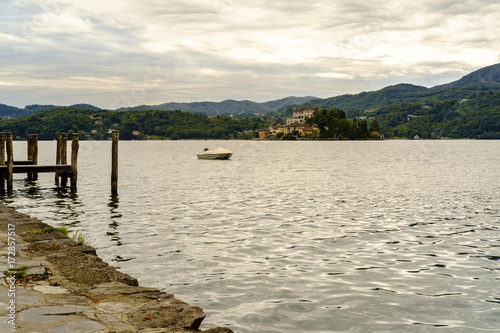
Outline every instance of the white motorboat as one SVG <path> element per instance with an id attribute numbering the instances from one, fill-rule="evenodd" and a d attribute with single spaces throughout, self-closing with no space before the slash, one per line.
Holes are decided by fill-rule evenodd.
<path id="1" fill-rule="evenodd" d="M 226 149 L 220 147 L 215 149 L 210 150 L 206 147 L 204 151 L 197 154 L 198 158 L 198 159 L 217 160 L 223 160 L 228 159 L 232 156 L 232 152 Z"/>

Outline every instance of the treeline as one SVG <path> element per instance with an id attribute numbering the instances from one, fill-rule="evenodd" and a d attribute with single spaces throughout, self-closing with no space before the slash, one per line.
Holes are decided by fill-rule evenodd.
<path id="1" fill-rule="evenodd" d="M 392 104 L 378 109 L 373 114 L 384 129 L 386 138 L 413 138 L 416 134 L 421 138 L 431 139 L 446 138 L 500 139 L 500 92 L 489 91 L 472 94 L 470 98 L 459 101 L 453 100 L 447 100 L 429 104 L 416 103 Z"/>
<path id="2" fill-rule="evenodd" d="M 496 92 L 500 91 L 500 83 L 494 82 L 479 82 L 453 88 L 445 87 L 428 88 L 409 84 L 400 84 L 386 87 L 377 91 L 365 92 L 353 95 L 344 95 L 321 100 L 314 100 L 304 105 L 328 108 L 333 107 L 340 108 L 347 111 L 350 118 L 359 116 L 363 116 L 365 109 L 375 109 L 392 104 L 419 103 L 422 104 L 433 104 L 440 101 L 451 100 L 459 101 L 463 99 L 467 99 L 478 93 L 489 92 Z"/>
<path id="3" fill-rule="evenodd" d="M 381 131 L 379 123 L 375 120 L 371 121 L 369 125 L 366 119 L 359 120 L 355 117 L 352 121 L 346 118 L 346 113 L 342 110 L 334 108 L 330 109 L 321 109 L 317 108 L 313 117 L 307 119 L 307 123 L 317 126 L 320 130 L 319 137 L 322 138 L 352 139 L 350 140 L 361 139 L 381 139 Z"/>
<path id="4" fill-rule="evenodd" d="M 54 140 L 59 133 L 79 133 L 82 139 L 104 140 L 108 138 L 112 130 L 119 130 L 121 139 L 142 139 L 146 138 L 161 139 L 250 139 L 254 130 L 269 125 L 259 118 L 250 118 L 236 119 L 226 116 L 209 117 L 204 115 L 176 110 L 172 111 L 154 110 L 120 112 L 100 110 L 87 110 L 75 108 L 58 108 L 51 110 L 38 112 L 34 114 L 14 119 L 0 119 L 0 131 L 9 131 L 22 138 L 26 138 L 27 134 L 38 134 L 41 140 Z"/>

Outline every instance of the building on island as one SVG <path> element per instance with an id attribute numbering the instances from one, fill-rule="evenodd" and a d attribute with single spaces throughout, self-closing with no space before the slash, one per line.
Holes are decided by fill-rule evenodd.
<path id="1" fill-rule="evenodd" d="M 288 125 L 294 123 L 305 123 L 305 120 L 313 116 L 316 109 L 317 108 L 311 107 L 306 107 L 296 110 L 295 111 L 294 109 L 292 118 L 286 118 L 286 125 Z"/>
<path id="2" fill-rule="evenodd" d="M 292 123 L 284 126 L 284 134 L 291 134 L 298 133 L 299 137 L 304 137 L 310 135 L 316 136 L 319 132 L 319 128 L 311 126 L 310 124 L 304 123 Z"/>
<path id="3" fill-rule="evenodd" d="M 316 137 L 319 133 L 319 129 L 317 126 L 308 124 L 306 121 L 309 118 L 313 117 L 315 112 L 319 108 L 313 107 L 306 107 L 293 111 L 292 118 L 286 118 L 286 124 L 284 127 L 284 134 L 291 134 L 298 133 L 298 136 L 303 137 L 307 136 L 310 137 Z"/>
<path id="4" fill-rule="evenodd" d="M 307 107 L 296 110 L 294 110 L 291 118 L 286 118 L 286 122 L 285 125 L 277 123 L 273 123 L 270 127 L 258 130 L 257 129 L 258 136 L 254 139 L 259 140 L 273 140 L 281 137 L 285 135 L 290 134 L 300 138 L 301 137 L 306 137 L 312 138 L 317 137 L 319 133 L 319 129 L 317 126 L 308 124 L 306 120 L 315 115 L 313 113 L 318 109 L 314 107 Z"/>
<path id="5" fill-rule="evenodd" d="M 258 136 L 257 140 L 263 140 L 270 139 L 271 130 L 270 132 L 269 128 L 263 128 L 265 129 L 261 129 L 257 130 Z"/>

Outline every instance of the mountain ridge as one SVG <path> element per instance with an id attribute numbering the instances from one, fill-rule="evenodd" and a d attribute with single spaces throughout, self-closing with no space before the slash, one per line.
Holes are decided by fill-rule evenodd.
<path id="1" fill-rule="evenodd" d="M 253 116 L 254 113 L 266 113 L 272 111 L 291 105 L 301 104 L 307 101 L 318 98 L 311 96 L 300 97 L 292 96 L 284 98 L 260 103 L 247 100 L 238 101 L 230 99 L 219 102 L 192 102 L 188 103 L 176 102 L 165 103 L 157 105 L 141 105 L 133 107 L 125 107 L 117 109 L 116 111 L 131 111 L 154 110 L 178 110 L 190 112 L 201 113 L 207 115 L 223 115 L 236 114 L 240 113 Z M 39 111 L 43 111 L 65 107 L 96 111 L 101 110 L 105 110 L 90 104 L 81 103 L 68 106 L 48 105 L 41 105 L 35 104 L 26 106 L 22 109 L 17 107 L 0 104 L 0 118 L 10 117 L 15 118 L 35 113 Z"/>
<path id="2" fill-rule="evenodd" d="M 157 105 L 143 105 L 132 107 L 125 107 L 117 109 L 117 111 L 128 111 L 135 110 L 139 111 L 146 110 L 179 110 L 191 112 L 195 112 L 213 116 L 219 115 L 242 114 L 265 113 L 285 107 L 304 103 L 317 98 L 312 96 L 298 97 L 294 96 L 290 96 L 280 99 L 261 103 L 248 100 L 236 101 L 238 100 L 229 99 L 219 102 L 212 102 L 208 101 L 183 103 L 177 102 L 170 102 Z"/>
<path id="3" fill-rule="evenodd" d="M 309 106 L 327 108 L 339 108 L 347 112 L 349 117 L 361 116 L 366 110 L 376 109 L 392 104 L 414 103 L 431 104 L 444 100 L 451 100 L 460 101 L 483 91 L 500 91 L 500 63 L 481 68 L 470 73 L 455 81 L 429 88 L 409 83 L 402 83 L 385 87 L 375 91 L 365 91 L 355 94 L 347 94 L 325 98 L 318 98 L 311 96 L 299 97 L 291 96 L 277 100 L 260 103 L 247 100 L 238 101 L 230 99 L 219 102 L 194 102 L 186 103 L 172 102 L 155 105 L 142 105 L 131 107 L 122 107 L 115 111 L 138 110 L 180 110 L 214 116 L 219 115 L 233 115 L 237 117 L 253 116 L 255 114 L 271 114 L 283 117 L 289 115 L 293 109 Z M 29 105 L 22 109 L 0 103 L 0 117 L 17 117 L 34 113 L 43 110 L 47 110 L 59 107 L 54 105 Z M 91 110 L 103 110 L 90 104 L 76 104 L 69 106 Z"/>
<path id="4" fill-rule="evenodd" d="M 500 64 L 496 64 L 484 67 L 470 73 L 464 76 L 460 79 L 449 83 L 435 86 L 430 89 L 437 89 L 458 87 L 467 85 L 475 83 L 486 82 L 500 82 Z"/>
<path id="5" fill-rule="evenodd" d="M 312 100 L 303 104 L 294 106 L 299 108 L 309 106 L 325 108 L 339 108 L 347 112 L 349 117 L 354 117 L 362 115 L 367 110 L 375 109 L 392 104 L 414 103 L 419 102 L 423 104 L 428 103 L 432 104 L 442 100 L 451 99 L 457 101 L 468 98 L 474 94 L 485 91 L 500 91 L 500 64 L 495 64 L 477 70 L 466 75 L 460 79 L 447 84 L 435 86 L 430 88 L 407 83 L 402 83 L 385 87 L 375 91 L 366 91 L 355 94 L 347 94 L 321 99 Z M 282 116 L 288 115 L 291 110 L 280 110 Z"/>

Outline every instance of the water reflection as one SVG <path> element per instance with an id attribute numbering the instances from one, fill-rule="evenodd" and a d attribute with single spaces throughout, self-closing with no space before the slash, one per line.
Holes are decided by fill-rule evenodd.
<path id="1" fill-rule="evenodd" d="M 113 219 L 122 217 L 122 214 L 118 212 L 119 204 L 119 198 L 118 194 L 111 194 L 109 204 L 108 202 L 108 207 L 110 207 L 109 212 L 110 210 L 111 215 L 111 219 L 114 221 Z"/>
<path id="2" fill-rule="evenodd" d="M 114 193 L 110 195 L 110 200 L 108 203 L 109 211 L 111 215 L 111 223 L 108 224 L 111 230 L 106 232 L 106 236 L 110 236 L 110 240 L 115 243 L 116 246 L 120 246 L 123 245 L 120 238 L 118 229 L 120 225 L 118 222 L 122 215 L 118 210 L 119 206 L 119 198 L 118 194 Z M 121 261 L 122 258 L 120 256 L 116 256 L 114 261 Z"/>
<path id="3" fill-rule="evenodd" d="M 67 188 L 56 187 L 52 189 L 55 197 L 52 207 L 55 207 L 55 211 L 56 215 L 59 215 L 64 224 L 68 226 L 75 227 L 79 226 L 81 222 L 79 219 L 80 216 L 84 214 L 83 208 L 84 206 L 77 193 Z M 50 199 L 47 196 L 45 199 L 46 200 Z"/>
<path id="4" fill-rule="evenodd" d="M 82 164 L 79 196 L 53 191 L 53 176 L 32 192 L 36 199 L 28 198 L 22 182 L 16 181 L 16 197 L 9 205 L 55 224 L 66 221 L 61 213 L 71 211 L 66 205 L 74 205 L 83 229 L 97 240 L 93 243 L 102 259 L 140 280 L 141 284 L 162 289 L 204 309 L 208 315 L 202 329 L 223 324 L 239 332 L 426 332 L 445 325 L 455 332 L 499 331 L 498 310 L 500 295 L 497 290 L 499 266 L 499 166 L 498 142 L 295 142 L 228 142 L 223 143 L 239 154 L 231 163 L 198 163 L 192 152 L 199 150 L 199 142 L 123 142 L 127 149 L 121 169 L 128 181 L 120 195 L 109 196 L 109 178 L 100 171 L 107 169 L 107 143 L 88 152 L 90 164 Z M 463 150 L 472 145 L 483 155 L 473 156 Z M 484 170 L 459 167 L 482 165 Z"/>
<path id="5" fill-rule="evenodd" d="M 26 192 L 27 196 L 30 198 L 40 198 L 41 196 L 40 186 L 39 185 L 37 181 L 27 181 L 27 179 L 24 183 L 24 187 L 27 189 Z"/>

